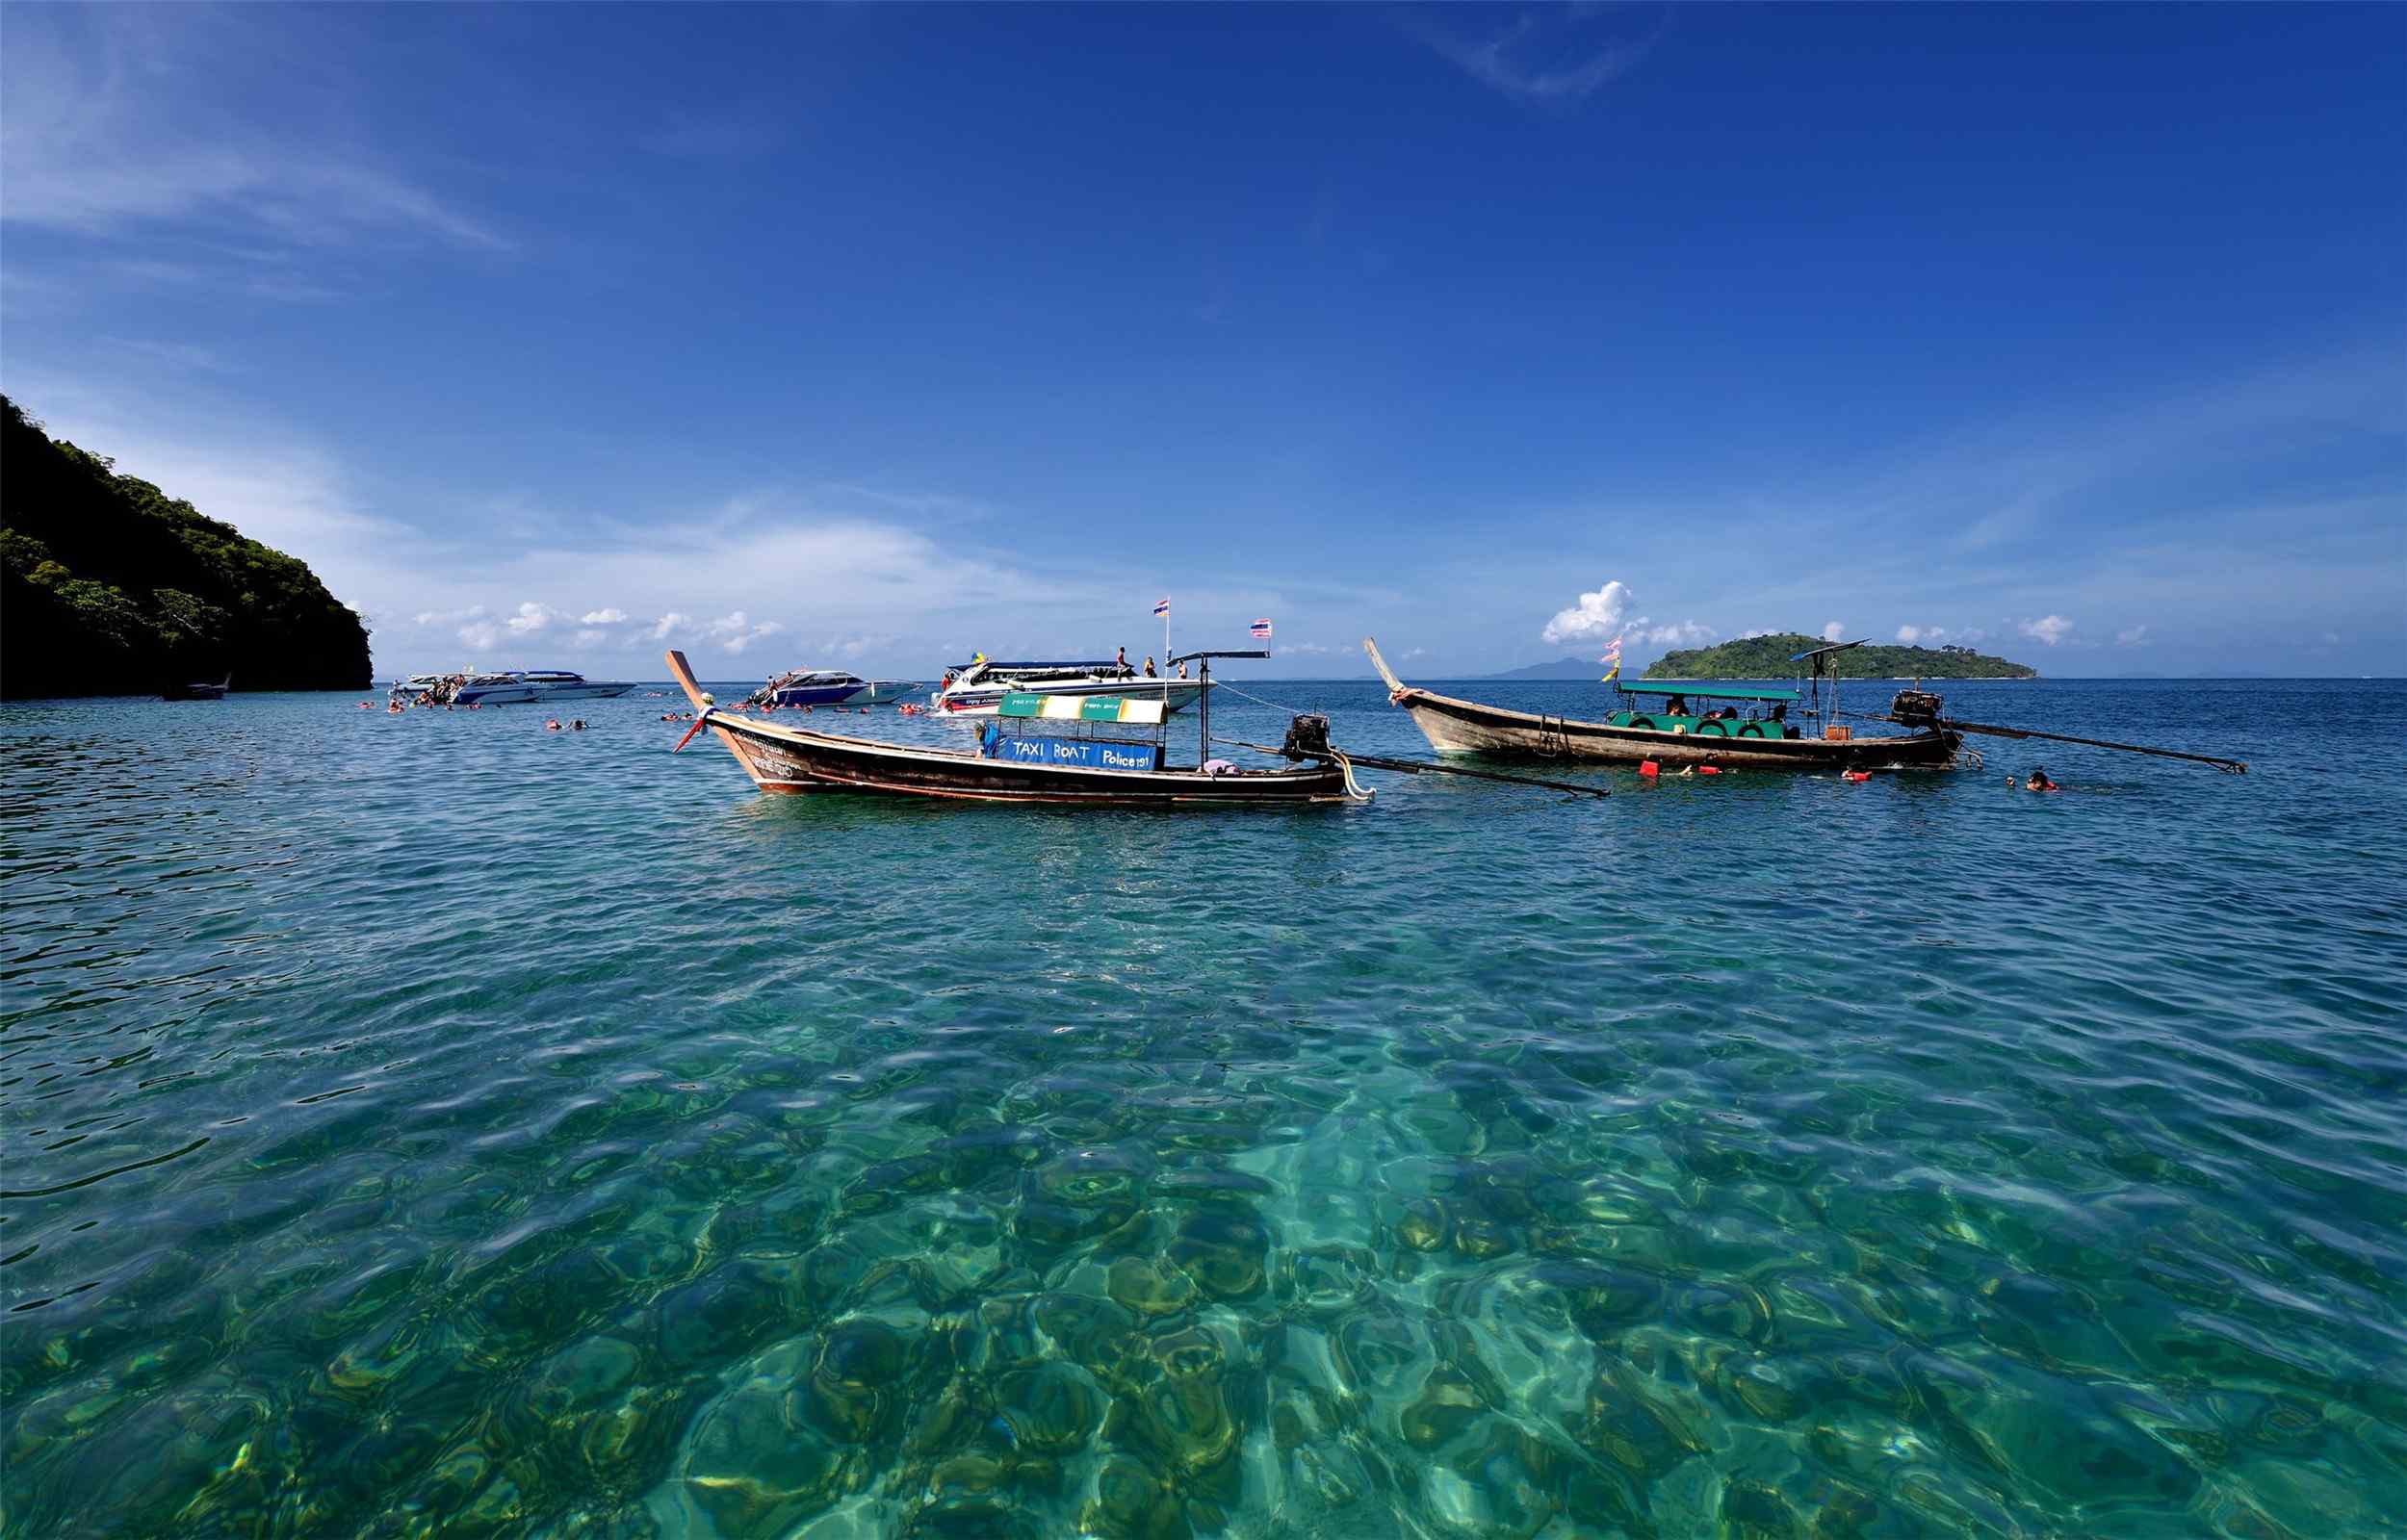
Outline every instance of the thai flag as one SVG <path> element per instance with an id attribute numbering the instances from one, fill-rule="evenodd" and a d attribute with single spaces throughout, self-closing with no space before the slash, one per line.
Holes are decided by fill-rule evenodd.
<path id="1" fill-rule="evenodd" d="M 1273 625 L 1269 619 L 1256 619 L 1250 628 L 1252 637 L 1256 640 L 1266 642 L 1270 640 L 1273 634 Z"/>
<path id="2" fill-rule="evenodd" d="M 1153 606 L 1152 613 L 1155 617 L 1168 617 L 1171 611 L 1171 602 L 1166 596 Z"/>

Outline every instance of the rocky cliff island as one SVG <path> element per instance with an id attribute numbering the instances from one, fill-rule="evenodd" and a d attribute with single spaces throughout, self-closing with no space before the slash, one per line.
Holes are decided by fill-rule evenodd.
<path id="1" fill-rule="evenodd" d="M 335 600 L 304 562 L 256 542 L 145 481 L 116 474 L 112 461 L 49 436 L 12 400 L 0 396 L 0 698 L 151 693 L 190 680 L 232 679 L 236 690 L 362 689 L 371 681 L 368 633 L 359 616 Z"/>

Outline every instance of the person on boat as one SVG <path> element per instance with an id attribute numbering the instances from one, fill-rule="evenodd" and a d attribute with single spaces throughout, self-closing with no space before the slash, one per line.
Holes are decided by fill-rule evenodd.
<path id="1" fill-rule="evenodd" d="M 1177 665 L 1176 679 L 1183 680 L 1189 679 L 1187 663 L 1181 662 Z"/>
<path id="2" fill-rule="evenodd" d="M 1665 708 L 1667 716 L 1684 716 L 1690 714 L 1689 705 L 1684 697 L 1675 695 L 1669 698 Z"/>
<path id="3" fill-rule="evenodd" d="M 1148 679 L 1154 679 L 1158 677 L 1153 658 L 1149 654 L 1144 660 L 1144 677 Z"/>
<path id="4" fill-rule="evenodd" d="M 1121 677 L 1128 677 L 1133 673 L 1126 656 L 1125 645 L 1121 645 L 1116 654 L 1115 666 L 1116 670 Z"/>

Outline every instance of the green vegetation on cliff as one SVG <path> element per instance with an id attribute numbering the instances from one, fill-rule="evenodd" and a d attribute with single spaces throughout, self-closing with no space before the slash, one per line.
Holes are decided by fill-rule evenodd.
<path id="1" fill-rule="evenodd" d="M 1789 661 L 1796 654 L 1828 643 L 1799 633 L 1781 633 L 1739 639 L 1709 648 L 1669 652 L 1647 667 L 1644 679 L 1785 680 L 1794 677 L 1805 666 Z M 1934 648 L 1868 645 L 1834 654 L 1841 679 L 2027 679 L 2039 677 L 2035 669 L 1956 646 Z"/>
<path id="2" fill-rule="evenodd" d="M 231 676 L 238 690 L 365 688 L 371 677 L 367 631 L 357 615 L 333 598 L 304 562 L 250 540 L 141 479 L 115 474 L 111 461 L 50 438 L 11 400 L 0 396 L 0 696 L 155 693 L 168 684 Z"/>

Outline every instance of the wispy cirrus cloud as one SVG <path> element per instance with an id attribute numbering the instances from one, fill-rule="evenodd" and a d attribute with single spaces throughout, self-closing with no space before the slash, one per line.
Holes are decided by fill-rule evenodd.
<path id="1" fill-rule="evenodd" d="M 8 133 L 0 139 L 0 219 L 101 237 L 151 230 L 169 223 L 243 233 L 272 245 L 319 247 L 396 236 L 497 253 L 514 249 L 513 240 L 362 143 L 349 142 L 322 121 L 271 121 L 250 115 L 249 102 L 268 97 L 244 85 L 291 52 L 266 16 L 106 7 L 79 12 L 35 8 L 13 12 L 0 75 L 9 110 Z"/>
<path id="2" fill-rule="evenodd" d="M 1408 30 L 1476 81 L 1518 101 L 1542 106 L 1571 106 L 1636 66 L 1660 38 L 1670 14 L 1667 8 L 1641 33 L 1627 26 L 1626 13 L 1567 5 L 1554 11 L 1524 11 L 1501 28 L 1490 25 L 1476 33 L 1457 32 L 1422 16 L 1407 22 Z"/>
<path id="3" fill-rule="evenodd" d="M 788 139 L 786 126 L 768 112 L 753 110 L 713 113 L 673 112 L 655 127 L 637 137 L 638 146 L 652 153 L 672 158 L 712 160 L 743 158 L 765 153 L 778 147 Z"/>

